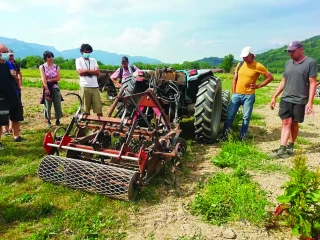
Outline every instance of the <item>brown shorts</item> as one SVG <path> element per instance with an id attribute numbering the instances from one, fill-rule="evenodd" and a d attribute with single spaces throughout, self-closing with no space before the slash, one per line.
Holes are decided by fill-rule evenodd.
<path id="1" fill-rule="evenodd" d="M 80 97 L 82 98 L 83 106 L 85 113 L 90 114 L 90 109 L 92 108 L 94 113 L 98 114 L 102 114 L 102 107 L 100 93 L 98 86 L 97 88 L 95 88 L 81 87 L 80 92 Z"/>
<path id="2" fill-rule="evenodd" d="M 304 121 L 305 111 L 305 104 L 296 104 L 281 100 L 280 102 L 279 109 L 279 115 L 282 120 L 290 118 L 292 118 L 292 120 L 296 122 L 301 123 Z"/>

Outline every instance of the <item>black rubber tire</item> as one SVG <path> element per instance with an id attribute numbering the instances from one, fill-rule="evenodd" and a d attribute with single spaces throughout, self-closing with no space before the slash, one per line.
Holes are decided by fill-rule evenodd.
<path id="1" fill-rule="evenodd" d="M 135 93 L 136 93 L 136 81 L 134 77 L 130 76 L 126 78 L 122 84 L 122 88 L 125 89 L 124 95 L 122 96 L 129 96 Z M 124 109 L 124 104 L 123 102 L 119 102 L 117 106 L 118 111 L 116 115 L 116 117 L 121 117 L 123 115 Z"/>
<path id="2" fill-rule="evenodd" d="M 221 117 L 220 121 L 223 122 L 227 119 L 227 114 L 228 108 L 230 101 L 230 91 L 228 90 L 223 90 L 222 93 L 222 106 Z"/>
<path id="3" fill-rule="evenodd" d="M 124 80 L 122 84 L 122 88 L 126 90 L 125 92 L 125 96 L 126 96 L 136 93 L 136 79 L 132 76 L 127 77 L 125 80 Z"/>
<path id="4" fill-rule="evenodd" d="M 199 86 L 197 96 L 195 107 L 195 119 L 194 123 L 195 129 L 195 137 L 197 141 L 207 143 L 211 143 L 217 141 L 220 124 L 222 105 L 222 90 L 221 81 L 219 78 L 212 76 L 208 76 L 202 81 L 203 83 Z"/>

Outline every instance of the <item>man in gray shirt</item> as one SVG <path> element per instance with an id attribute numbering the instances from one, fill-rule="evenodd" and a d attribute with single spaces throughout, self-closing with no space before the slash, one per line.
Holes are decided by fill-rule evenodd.
<path id="1" fill-rule="evenodd" d="M 270 103 L 270 108 L 273 110 L 275 106 L 277 96 L 282 92 L 279 108 L 279 115 L 282 121 L 281 137 L 280 142 L 280 148 L 272 152 L 269 156 L 275 158 L 286 158 L 293 154 L 293 147 L 299 131 L 299 124 L 304 121 L 305 112 L 308 115 L 313 113 L 313 100 L 315 95 L 317 72 L 317 65 L 315 60 L 304 55 L 302 43 L 298 41 L 293 41 L 288 46 L 286 50 L 290 56 L 292 58 L 286 62 L 282 79 Z"/>

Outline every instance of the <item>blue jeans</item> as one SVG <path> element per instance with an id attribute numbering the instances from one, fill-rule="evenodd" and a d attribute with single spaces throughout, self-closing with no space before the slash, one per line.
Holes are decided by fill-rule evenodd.
<path id="1" fill-rule="evenodd" d="M 229 106 L 228 105 L 227 119 L 224 124 L 224 126 L 223 133 L 226 134 L 231 130 L 233 123 L 235 117 L 237 113 L 240 106 L 243 106 L 243 117 L 242 126 L 240 132 L 240 138 L 244 138 L 247 133 L 253 109 L 253 106 L 255 102 L 255 94 L 245 95 L 247 94 L 233 94 Z"/>

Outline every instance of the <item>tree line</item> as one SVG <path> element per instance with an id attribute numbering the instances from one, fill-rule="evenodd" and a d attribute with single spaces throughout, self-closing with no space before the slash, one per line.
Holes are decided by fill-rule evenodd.
<path id="1" fill-rule="evenodd" d="M 233 62 L 233 55 L 229 54 L 231 55 L 227 55 L 220 66 L 214 66 L 208 62 L 190 61 L 185 61 L 181 64 L 176 63 L 174 64 L 167 64 L 163 63 L 159 64 L 150 64 L 139 62 L 132 63 L 140 69 L 146 69 L 153 70 L 157 68 L 171 67 L 175 69 L 203 69 L 222 68 L 226 72 L 230 72 Z M 28 56 L 22 59 L 16 57 L 16 62 L 19 64 L 20 68 L 38 68 L 45 61 L 39 56 Z M 64 57 L 58 57 L 54 59 L 54 63 L 58 65 L 62 69 L 68 69 L 73 70 L 76 68 L 75 63 L 75 58 L 67 59 L 62 58 Z M 111 64 L 105 65 L 101 61 L 97 61 L 100 69 L 115 70 L 121 65 L 109 65 Z"/>

